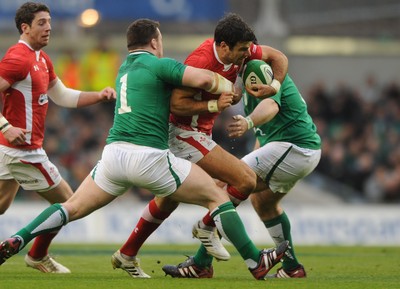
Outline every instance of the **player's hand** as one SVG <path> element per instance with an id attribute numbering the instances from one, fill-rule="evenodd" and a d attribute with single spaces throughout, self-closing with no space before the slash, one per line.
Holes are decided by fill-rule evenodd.
<path id="1" fill-rule="evenodd" d="M 231 122 L 228 126 L 227 130 L 228 132 L 228 136 L 233 138 L 242 136 L 248 129 L 248 123 L 245 118 L 241 115 L 234 115 L 236 116 L 232 116 L 233 122 Z"/>
<path id="2" fill-rule="evenodd" d="M 31 132 L 27 130 L 22 128 L 11 126 L 7 131 L 3 133 L 4 136 L 7 141 L 11 144 L 15 146 L 22 145 L 24 145 L 26 141 L 26 134 Z"/>
<path id="3" fill-rule="evenodd" d="M 222 111 L 231 106 L 233 102 L 234 94 L 233 92 L 222 92 L 218 100 L 218 110 L 221 111 Z"/>
<path id="4" fill-rule="evenodd" d="M 261 98 L 262 99 L 272 96 L 276 94 L 276 90 L 272 86 L 264 84 L 253 84 L 249 89 L 246 85 L 246 91 L 251 95 L 257 98 Z"/>
<path id="5" fill-rule="evenodd" d="M 116 98 L 116 92 L 113 88 L 109 87 L 107 87 L 100 91 L 100 99 L 103 101 L 114 101 Z"/>

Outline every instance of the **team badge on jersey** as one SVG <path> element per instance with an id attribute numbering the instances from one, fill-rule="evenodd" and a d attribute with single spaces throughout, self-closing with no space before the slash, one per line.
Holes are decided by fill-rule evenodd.
<path id="1" fill-rule="evenodd" d="M 38 99 L 38 101 L 39 105 L 43 105 L 47 103 L 48 103 L 48 98 L 47 94 L 41 94 Z"/>

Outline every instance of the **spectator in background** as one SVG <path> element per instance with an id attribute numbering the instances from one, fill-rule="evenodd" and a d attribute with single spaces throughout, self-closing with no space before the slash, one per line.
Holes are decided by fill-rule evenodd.
<path id="1" fill-rule="evenodd" d="M 55 66 L 55 71 L 63 81 L 66 86 L 75 89 L 82 89 L 82 82 L 81 78 L 82 78 L 79 58 L 76 52 L 73 48 L 65 48 L 62 54 L 57 59 Z"/>
<path id="2" fill-rule="evenodd" d="M 81 73 L 83 88 L 89 90 L 96 90 L 101 87 L 108 86 L 115 87 L 115 75 L 117 75 L 118 71 L 121 61 L 119 53 L 110 47 L 110 41 L 108 37 L 104 35 L 100 35 L 97 40 L 97 44 L 94 48 L 83 55 L 81 67 Z"/>

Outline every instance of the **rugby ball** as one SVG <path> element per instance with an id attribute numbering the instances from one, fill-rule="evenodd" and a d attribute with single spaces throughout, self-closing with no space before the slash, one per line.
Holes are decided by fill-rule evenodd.
<path id="1" fill-rule="evenodd" d="M 268 64 L 262 60 L 251 60 L 245 64 L 243 71 L 242 78 L 244 83 L 247 88 L 249 88 L 254 84 L 265 84 L 269 85 L 272 83 L 273 77 L 273 72 L 269 64 Z"/>

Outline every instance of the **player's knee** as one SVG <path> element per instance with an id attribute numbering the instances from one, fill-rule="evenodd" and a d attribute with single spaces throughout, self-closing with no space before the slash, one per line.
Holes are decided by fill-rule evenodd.
<path id="1" fill-rule="evenodd" d="M 255 190 L 257 182 L 256 181 L 256 174 L 252 171 L 248 171 L 250 172 L 246 172 L 240 179 L 238 179 L 239 182 L 237 186 L 235 186 L 237 190 L 241 192 L 242 193 L 249 195 L 250 194 Z"/>

